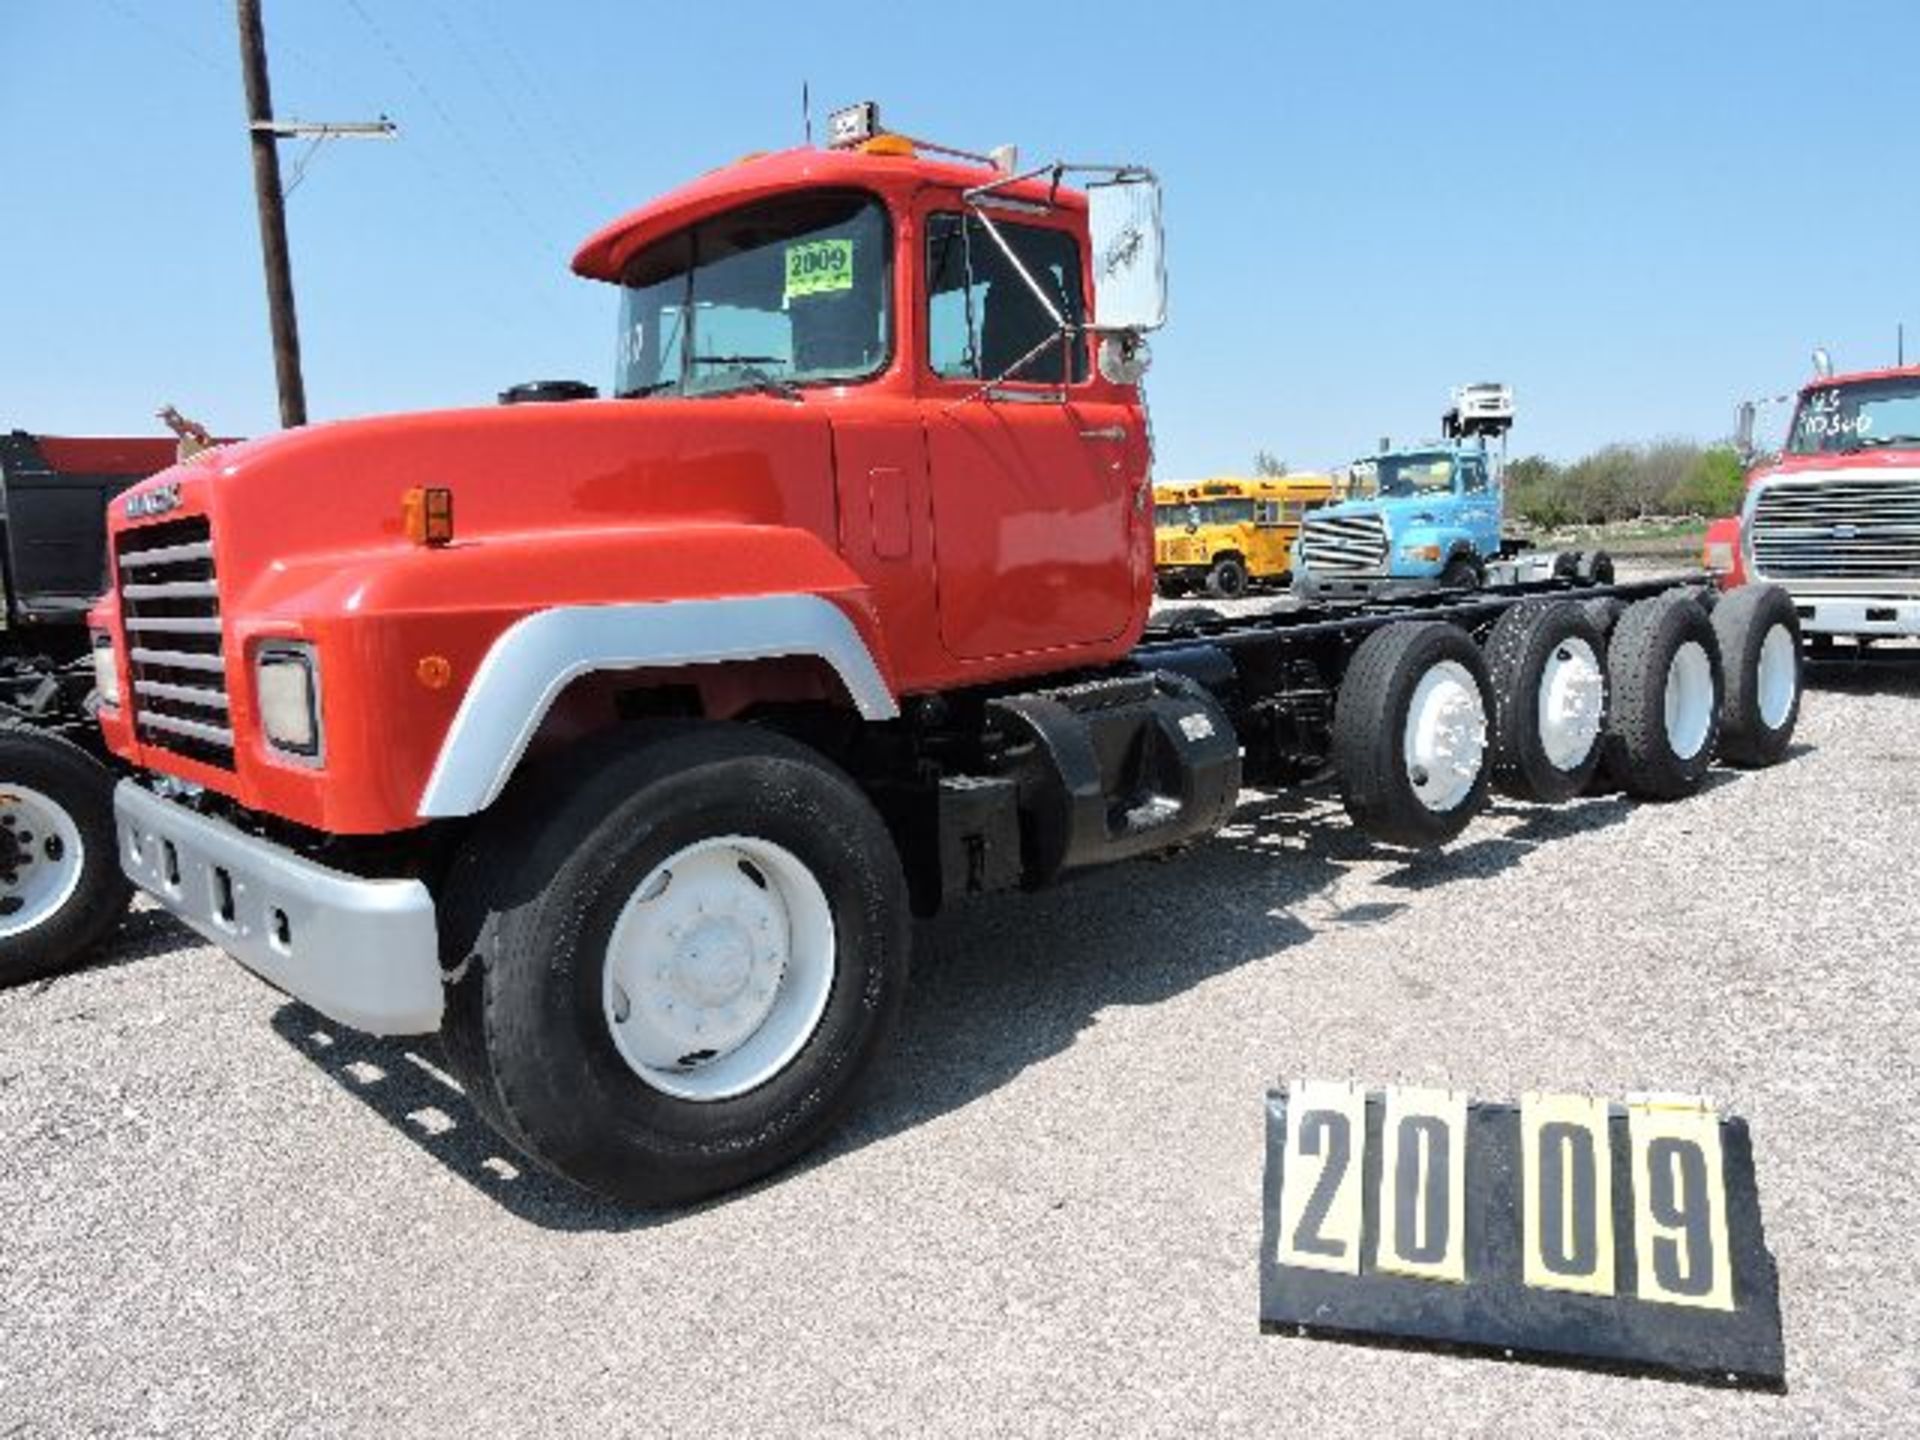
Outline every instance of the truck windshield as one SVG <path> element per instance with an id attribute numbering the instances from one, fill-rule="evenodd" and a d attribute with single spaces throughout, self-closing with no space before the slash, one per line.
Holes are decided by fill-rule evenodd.
<path id="1" fill-rule="evenodd" d="M 1813 388 L 1802 394 L 1787 448 L 1793 454 L 1846 453 L 1902 443 L 1920 445 L 1920 375 Z"/>
<path id="2" fill-rule="evenodd" d="M 1453 457 L 1443 452 L 1371 457 L 1358 461 L 1352 466 L 1352 490 L 1355 495 L 1376 495 L 1383 498 L 1396 498 L 1447 492 L 1452 488 L 1454 464 Z"/>
<path id="3" fill-rule="evenodd" d="M 1217 499 L 1173 504 L 1165 507 L 1160 519 L 1160 524 L 1186 526 L 1194 529 L 1203 525 L 1248 523 L 1254 519 L 1254 502 L 1250 499 Z"/>
<path id="4" fill-rule="evenodd" d="M 701 223 L 643 251 L 629 264 L 623 278 L 614 392 L 626 398 L 664 394 L 705 395 L 866 378 L 886 367 L 890 348 L 890 247 L 887 221 L 880 203 L 866 196 L 826 192 L 760 204 Z"/>

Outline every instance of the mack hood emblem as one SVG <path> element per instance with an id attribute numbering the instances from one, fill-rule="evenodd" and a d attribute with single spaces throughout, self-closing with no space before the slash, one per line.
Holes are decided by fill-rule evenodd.
<path id="1" fill-rule="evenodd" d="M 168 513 L 178 508 L 181 503 L 180 486 L 178 482 L 170 482 L 129 495 L 124 502 L 124 515 L 130 520 L 138 520 Z"/>

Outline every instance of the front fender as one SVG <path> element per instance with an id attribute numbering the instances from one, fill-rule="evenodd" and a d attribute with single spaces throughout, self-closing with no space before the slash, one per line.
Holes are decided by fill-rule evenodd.
<path id="1" fill-rule="evenodd" d="M 337 834 L 406 829 L 430 817 L 470 813 L 489 804 L 565 682 L 589 671 L 807 655 L 828 663 L 863 716 L 880 719 L 894 712 L 892 675 L 867 587 L 815 534 L 790 527 L 718 523 L 485 537 L 440 548 L 393 544 L 269 565 L 229 604 L 230 634 L 244 663 L 234 669 L 233 719 L 240 756 L 240 800 Z M 325 768 L 288 764 L 259 740 L 252 658 L 263 640 L 309 640 L 319 653 Z"/>

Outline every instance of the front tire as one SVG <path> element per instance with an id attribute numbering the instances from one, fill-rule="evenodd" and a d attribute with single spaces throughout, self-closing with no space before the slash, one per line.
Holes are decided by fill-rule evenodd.
<path id="1" fill-rule="evenodd" d="M 92 755 L 60 736 L 12 721 L 0 721 L 0 986 L 16 984 L 71 968 L 115 929 L 131 901 L 131 887 L 120 868 L 112 798 L 114 775 Z"/>
<path id="2" fill-rule="evenodd" d="M 1468 590 L 1481 588 L 1484 582 L 1484 569 L 1473 556 L 1458 554 L 1448 560 L 1438 579 L 1440 589 L 1455 590 Z"/>
<path id="3" fill-rule="evenodd" d="M 780 736 L 736 725 L 705 724 L 661 730 L 636 748 L 627 735 L 565 758 L 567 781 L 536 772 L 456 868 L 446 903 L 446 962 L 467 967 L 447 1007 L 447 1057 L 480 1110 L 506 1138 L 544 1167 L 614 1201 L 648 1206 L 681 1205 L 749 1183 L 811 1149 L 847 1110 L 888 1040 L 904 996 L 910 940 L 908 900 L 900 863 L 884 823 L 852 781 L 814 752 Z"/>

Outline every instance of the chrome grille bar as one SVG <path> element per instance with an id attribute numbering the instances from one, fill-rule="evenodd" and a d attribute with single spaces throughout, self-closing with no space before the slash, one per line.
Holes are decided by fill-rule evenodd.
<path id="1" fill-rule="evenodd" d="M 187 516 L 122 530 L 115 538 L 122 624 L 130 639 L 129 656 L 133 677 L 131 708 L 136 731 L 144 742 L 224 770 L 233 768 L 234 757 L 219 588 L 209 521 L 203 516 Z"/>

